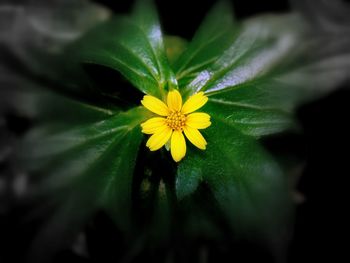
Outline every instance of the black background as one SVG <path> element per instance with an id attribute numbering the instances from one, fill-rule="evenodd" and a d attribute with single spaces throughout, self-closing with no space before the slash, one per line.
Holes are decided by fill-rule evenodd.
<path id="1" fill-rule="evenodd" d="M 274 141 L 273 146 L 281 149 L 285 152 L 291 152 L 306 158 L 305 168 L 297 185 L 298 190 L 304 195 L 305 201 L 297 206 L 294 233 L 289 252 L 289 262 L 315 262 L 319 261 L 334 262 L 345 261 L 347 250 L 349 243 L 346 239 L 348 232 L 346 224 L 350 220 L 347 214 L 349 206 L 347 195 L 349 186 L 346 182 L 350 174 L 348 167 L 350 154 L 348 153 L 350 130 L 348 123 L 350 119 L 350 87 L 348 83 L 341 86 L 328 96 L 302 107 L 298 110 L 297 115 L 303 129 L 303 136 L 288 135 L 286 139 Z M 158 0 L 157 4 L 165 33 L 173 35 L 178 35 L 190 39 L 208 10 L 217 1 L 213 0 L 193 1 L 186 0 L 170 1 L 164 1 Z M 237 20 L 262 13 L 271 12 L 281 13 L 290 11 L 290 6 L 287 0 L 274 1 L 270 0 L 259 1 L 255 0 L 233 0 L 232 2 Z M 118 12 L 130 11 L 131 5 L 128 1 L 113 1 L 103 0 L 98 2 L 108 5 Z"/>
<path id="2" fill-rule="evenodd" d="M 348 170 L 349 144 L 350 129 L 348 125 L 350 109 L 350 93 L 349 84 L 344 84 L 337 90 L 324 98 L 304 106 L 298 110 L 297 114 L 304 132 L 302 136 L 287 135 L 287 140 L 274 141 L 272 147 L 282 148 L 286 152 L 290 152 L 306 157 L 305 169 L 297 186 L 298 190 L 304 195 L 305 201 L 297 207 L 294 233 L 289 252 L 289 263 L 322 261 L 329 262 L 346 262 L 345 256 L 348 247 L 346 223 L 350 220 L 346 214 L 349 207 L 347 200 L 348 185 L 346 182 L 350 174 Z M 217 1 L 213 0 L 191 1 L 187 0 L 167 1 L 157 0 L 157 4 L 164 30 L 166 34 L 177 35 L 190 39 L 196 29 L 209 9 Z M 286 12 L 290 10 L 288 1 L 284 0 L 276 1 L 266 0 L 262 1 L 252 0 L 236 0 L 232 1 L 237 19 L 242 19 L 254 15 L 267 12 Z M 97 2 L 107 5 L 119 13 L 125 13 L 131 10 L 132 1 L 123 0 L 123 1 L 102 0 Z M 227 262 L 235 262 L 235 256 L 233 255 Z"/>
<path id="3" fill-rule="evenodd" d="M 274 141 L 272 147 L 276 148 L 275 144 L 282 143 L 276 146 L 286 152 L 291 152 L 297 155 L 301 155 L 306 158 L 305 168 L 297 185 L 298 190 L 304 195 L 305 201 L 297 206 L 294 233 L 289 252 L 289 262 L 314 262 L 321 261 L 336 262 L 345 261 L 348 244 L 346 240 L 347 234 L 346 222 L 349 222 L 349 218 L 346 214 L 349 207 L 347 200 L 348 185 L 346 182 L 350 174 L 348 170 L 349 154 L 349 143 L 350 129 L 348 124 L 350 109 L 350 93 L 349 84 L 344 84 L 334 92 L 324 98 L 304 106 L 298 110 L 297 115 L 303 129 L 303 136 L 288 135 L 286 139 Z M 213 0 L 191 1 L 187 0 L 167 1 L 156 1 L 165 33 L 172 35 L 179 35 L 189 40 L 209 9 L 217 1 Z M 237 19 L 241 19 L 262 13 L 271 12 L 281 13 L 290 11 L 290 3 L 286 0 L 275 1 L 271 0 L 233 0 L 232 3 Z M 130 1 L 116 1 L 102 0 L 98 2 L 108 5 L 117 12 L 128 12 L 132 6 Z"/>

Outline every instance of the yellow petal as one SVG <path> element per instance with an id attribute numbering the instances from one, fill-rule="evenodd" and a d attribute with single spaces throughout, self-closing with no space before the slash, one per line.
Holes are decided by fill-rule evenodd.
<path id="1" fill-rule="evenodd" d="M 185 156 L 186 152 L 186 144 L 185 139 L 181 131 L 179 131 L 175 130 L 172 135 L 171 140 L 171 154 L 173 158 L 176 162 L 178 162 Z"/>
<path id="2" fill-rule="evenodd" d="M 142 102 L 141 100 L 142 105 L 152 112 L 162 116 L 166 116 L 169 114 L 169 110 L 165 103 L 160 100 L 157 98 L 149 95 L 145 95 L 143 98 Z"/>
<path id="3" fill-rule="evenodd" d="M 208 100 L 208 97 L 204 95 L 204 92 L 200 92 L 196 94 L 195 94 L 188 99 L 184 104 L 182 109 L 182 113 L 185 114 L 187 114 L 195 111 L 205 105 Z"/>
<path id="4" fill-rule="evenodd" d="M 167 98 L 167 102 L 168 106 L 169 109 L 175 111 L 180 111 L 182 106 L 182 98 L 180 93 L 176 90 L 171 90 L 173 91 L 169 91 Z"/>
<path id="5" fill-rule="evenodd" d="M 207 143 L 206 141 L 200 132 L 196 129 L 189 126 L 186 126 L 184 129 L 184 133 L 191 143 L 200 149 L 205 150 L 206 148 Z"/>
<path id="6" fill-rule="evenodd" d="M 159 130 L 163 128 L 166 124 L 166 119 L 161 117 L 154 117 L 141 124 L 142 130 L 143 133 L 148 134 L 153 134 L 157 132 Z"/>
<path id="7" fill-rule="evenodd" d="M 151 151 L 155 151 L 159 149 L 167 143 L 170 138 L 172 133 L 172 128 L 171 130 L 168 126 L 164 126 L 163 128 L 159 130 L 149 138 L 146 144 L 146 146 L 150 148 Z"/>
<path id="8" fill-rule="evenodd" d="M 209 115 L 205 113 L 191 113 L 193 114 L 189 114 L 186 119 L 186 125 L 187 125 L 193 128 L 200 129 L 204 129 L 210 126 L 211 124 L 210 119 L 210 115 Z"/>

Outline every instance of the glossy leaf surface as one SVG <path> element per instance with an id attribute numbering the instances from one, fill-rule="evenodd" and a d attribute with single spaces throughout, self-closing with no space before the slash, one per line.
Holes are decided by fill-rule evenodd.
<path id="1" fill-rule="evenodd" d="M 117 70 L 130 82 L 144 93 L 160 97 L 165 96 L 165 89 L 172 87 L 176 87 L 177 83 L 171 70 L 165 53 L 162 33 L 155 8 L 149 1 L 139 1 L 135 6 L 133 14 L 129 17 L 115 17 L 93 30 L 72 47 L 70 51 L 73 55 L 77 51 L 78 60 L 83 63 L 90 63 L 103 65 Z"/>
<path id="2" fill-rule="evenodd" d="M 231 43 L 235 35 L 237 29 L 237 25 L 233 18 L 231 11 L 232 7 L 226 2 L 222 1 L 213 7 L 203 22 L 190 43 L 188 47 L 175 63 L 174 68 L 180 87 L 185 87 L 197 74 L 217 60 Z"/>
<path id="3" fill-rule="evenodd" d="M 210 101 L 200 110 L 211 115 L 212 125 L 203 134 L 208 143 L 206 151 L 197 150 L 187 142 L 187 154 L 179 164 L 169 163 L 170 153 L 164 149 L 156 153 L 139 148 L 143 138 L 140 128 L 141 123 L 152 116 L 144 109 L 125 99 L 128 110 L 102 96 L 87 99 L 83 96 L 71 96 L 66 98 L 56 86 L 60 95 L 48 93 L 21 95 L 16 96 L 17 106 L 25 116 L 32 119 L 37 125 L 26 136 L 19 151 L 19 160 L 38 182 L 33 192 L 39 197 L 50 197 L 48 206 L 56 208 L 51 220 L 43 230 L 34 245 L 51 253 L 65 240 L 73 238 L 74 229 L 79 229 L 99 210 L 107 211 L 124 234 L 136 232 L 140 229 L 146 229 L 150 244 L 160 244 L 166 241 L 177 222 L 174 215 L 180 210 L 187 214 L 188 221 L 181 221 L 178 227 L 198 236 L 218 237 L 217 230 L 222 227 L 213 217 L 222 213 L 233 231 L 240 236 L 258 238 L 268 242 L 272 247 L 278 243 L 282 246 L 292 210 L 286 179 L 280 167 L 260 144 L 259 138 L 297 128 L 293 113 L 299 105 L 324 94 L 345 78 L 348 71 L 343 69 L 349 60 L 339 58 L 347 49 L 339 49 L 346 41 L 322 47 L 325 36 L 313 36 L 303 20 L 297 14 L 259 16 L 239 23 L 234 20 L 231 7 L 225 2 L 219 2 L 208 15 L 192 40 L 187 42 L 175 37 L 167 38 L 165 44 L 154 5 L 149 1 L 139 0 L 130 17 L 115 16 L 89 32 L 76 42 L 67 47 L 65 55 L 60 61 L 68 64 L 67 70 L 77 70 L 82 77 L 86 65 L 98 65 L 120 74 L 142 93 L 152 95 L 164 100 L 168 89 L 178 88 L 184 99 L 199 91 L 204 91 Z M 132 219 L 131 208 L 139 207 L 133 203 L 140 200 L 142 209 L 144 199 L 153 200 L 149 214 L 152 220 L 144 222 L 142 218 Z M 208 209 L 205 203 L 197 204 L 202 196 L 210 196 L 214 200 Z M 90 85 L 85 78 L 76 91 L 85 94 Z M 116 89 L 124 89 L 127 94 L 134 88 L 118 82 Z M 45 244 L 45 240 L 51 236 L 57 236 L 58 244 Z M 181 206 L 185 202 L 197 205 L 194 209 Z M 198 222 L 197 215 L 204 216 L 200 226 L 193 227 Z M 144 193 L 152 195 L 149 199 L 137 196 Z M 96 86 L 98 94 L 102 94 L 103 87 Z M 62 78 L 66 85 L 71 85 L 68 79 Z M 140 242 L 144 245 L 147 238 L 142 237 Z M 134 222 L 139 222 L 140 228 L 134 226 Z M 135 184 L 135 168 L 138 176 Z"/>

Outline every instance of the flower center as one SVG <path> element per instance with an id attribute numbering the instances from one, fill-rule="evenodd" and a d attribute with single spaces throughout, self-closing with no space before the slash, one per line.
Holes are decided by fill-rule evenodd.
<path id="1" fill-rule="evenodd" d="M 166 123 L 171 129 L 176 130 L 181 130 L 184 128 L 186 121 L 186 116 L 180 112 L 178 111 L 172 111 L 168 116 L 166 120 Z"/>

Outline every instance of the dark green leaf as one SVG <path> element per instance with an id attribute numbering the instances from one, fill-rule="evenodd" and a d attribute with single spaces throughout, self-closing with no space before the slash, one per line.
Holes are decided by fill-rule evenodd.
<path id="1" fill-rule="evenodd" d="M 189 84 L 189 88 L 192 92 L 202 90 L 209 93 L 224 90 L 255 79 L 264 75 L 286 58 L 296 46 L 300 33 L 298 29 L 300 22 L 297 17 L 291 16 L 287 16 L 275 17 L 273 16 L 249 21 L 242 26 L 240 31 L 234 42 L 228 49 L 221 53 L 221 57 L 206 69 L 198 73 L 195 79 Z"/>
<path id="2" fill-rule="evenodd" d="M 227 32 L 226 40 L 229 41 L 230 46 L 224 45 L 213 61 L 197 71 L 193 72 L 194 79 L 183 89 L 183 94 L 187 95 L 199 91 L 205 91 L 210 99 L 204 111 L 226 122 L 229 126 L 239 130 L 245 134 L 258 137 L 284 131 L 293 128 L 295 125 L 291 112 L 293 108 L 295 99 L 299 94 L 296 90 L 278 85 L 278 81 L 274 78 L 277 65 L 288 64 L 283 60 L 288 57 L 303 32 L 296 27 L 301 23 L 295 16 L 281 17 L 272 16 L 250 21 L 241 26 L 236 26 L 237 36 L 234 40 L 228 36 L 236 35 L 233 31 Z M 213 13 L 211 24 L 219 21 L 219 13 Z M 199 49 L 195 38 L 189 46 L 194 45 L 195 49 Z M 204 43 L 204 31 L 199 43 Z M 223 9 L 230 10 L 224 6 L 219 6 L 219 10 Z M 217 27 L 213 32 L 220 32 Z M 182 57 L 187 57 L 186 51 Z M 234 25 L 230 25 L 231 30 Z"/>
<path id="3" fill-rule="evenodd" d="M 78 57 L 78 61 L 85 63 L 93 63 L 103 65 L 117 70 L 136 87 L 146 94 L 162 97 L 169 86 L 176 87 L 177 83 L 171 70 L 166 57 L 161 29 L 155 9 L 150 1 L 138 1 L 133 14 L 130 18 L 122 17 L 115 17 L 89 33 L 71 48 L 71 53 L 77 53 Z"/>
<path id="4" fill-rule="evenodd" d="M 178 171 L 176 179 L 176 194 L 179 199 L 182 199 L 187 196 L 193 193 L 198 187 L 201 181 L 203 181 L 201 170 L 201 168 L 197 166 L 192 167 L 192 169 L 188 169 L 188 168 L 185 163 L 185 165 L 180 165 L 179 171 Z"/>
<path id="5" fill-rule="evenodd" d="M 175 72 L 181 88 L 184 87 L 188 82 L 200 72 L 218 59 L 231 43 L 232 43 L 237 27 L 233 20 L 232 11 L 231 13 L 232 7 L 225 1 L 221 1 L 210 12 L 196 33 L 193 39 L 190 43 L 187 49 L 176 62 L 174 66 Z"/>
<path id="6" fill-rule="evenodd" d="M 19 112 L 23 116 L 30 118 L 38 122 L 56 124 L 60 124 L 65 126 L 69 125 L 72 127 L 80 124 L 97 122 L 97 121 L 106 119 L 114 115 L 120 111 L 117 106 L 99 103 L 96 98 L 95 104 L 81 101 L 63 96 L 53 92 L 50 92 L 41 88 L 29 88 L 30 83 L 26 83 L 28 88 L 24 89 L 18 89 L 10 95 L 13 105 L 14 110 Z"/>
<path id="7" fill-rule="evenodd" d="M 73 145 L 74 149 L 66 150 L 63 156 L 55 163 L 56 167 L 52 167 L 49 174 L 44 175 L 51 177 L 46 179 L 42 186 L 47 194 L 56 194 L 55 199 L 59 201 L 61 208 L 57 210 L 54 216 L 42 230 L 35 240 L 34 247 L 46 250 L 44 254 L 53 253 L 60 248 L 62 242 L 72 238 L 93 214 L 97 210 L 103 207 L 114 217 L 116 223 L 125 231 L 130 231 L 130 223 L 131 193 L 132 177 L 138 149 L 142 136 L 138 127 L 132 128 L 131 127 L 117 131 L 110 131 L 113 135 L 102 137 L 98 140 L 92 138 L 86 142 L 80 142 L 81 145 Z M 56 237 L 57 242 L 47 242 L 48 238 L 54 236 Z M 124 117 L 128 118 L 128 116 L 120 116 L 120 122 Z M 119 120 L 115 120 L 115 125 L 118 125 Z M 66 137 L 67 142 L 73 138 Z M 98 133 L 98 129 L 94 132 Z"/>
<path id="8" fill-rule="evenodd" d="M 139 146 L 142 138 L 142 134 L 138 124 L 147 116 L 143 109 L 138 108 L 125 113 L 121 113 L 95 123 L 88 122 L 71 128 L 69 130 L 56 132 L 48 128 L 35 129 L 28 135 L 20 150 L 21 155 L 19 159 L 20 163 L 32 171 L 39 181 L 33 192 L 38 198 L 49 197 L 43 206 L 56 207 L 55 212 L 52 217 L 44 226 L 34 241 L 31 257 L 37 262 L 44 262 L 62 247 L 70 243 L 90 217 L 99 209 L 104 208 L 115 220 L 119 227 L 127 233 L 130 229 L 131 190 L 132 186 L 133 173 Z M 55 236 L 55 243 L 46 241 Z"/>
<path id="9" fill-rule="evenodd" d="M 71 238 L 96 210 L 103 208 L 114 218 L 119 227 L 127 233 L 130 229 L 131 192 L 134 168 L 140 142 L 143 136 L 140 130 L 139 123 L 148 117 L 144 110 L 140 108 L 136 108 L 125 113 L 120 113 L 109 117 L 96 123 L 88 122 L 74 126 L 65 130 L 56 131 L 49 126 L 34 129 L 26 138 L 18 152 L 22 153 L 17 160 L 22 167 L 26 167 L 38 181 L 33 192 L 37 198 L 50 197 L 49 207 L 53 205 L 60 207 L 38 237 L 34 244 L 35 247 L 45 247 L 49 254 L 55 252 L 66 238 Z M 45 245 L 48 236 L 58 236 L 59 242 Z"/>
<path id="10" fill-rule="evenodd" d="M 187 157 L 179 164 L 177 179 L 177 187 L 181 187 L 206 182 L 209 186 L 220 208 L 226 215 L 233 229 L 241 235 L 252 235 L 256 237 L 267 239 L 273 242 L 283 237 L 285 229 L 291 210 L 291 206 L 286 179 L 279 167 L 267 152 L 263 150 L 255 140 L 241 133 L 236 129 L 228 126 L 221 120 L 214 117 L 212 127 L 207 130 L 208 147 L 204 152 L 191 147 Z M 178 198 L 183 198 L 196 188 L 188 186 L 185 193 L 183 189 L 177 189 Z"/>
<path id="11" fill-rule="evenodd" d="M 259 137 L 281 132 L 297 127 L 291 112 L 285 111 L 276 106 L 277 102 L 273 103 L 273 96 L 278 97 L 279 93 L 268 95 L 269 89 L 264 90 L 264 87 L 256 86 L 252 85 L 252 86 L 229 90 L 209 96 L 209 101 L 203 110 L 204 111 L 209 113 L 213 116 L 225 122 L 228 126 L 239 130 L 243 133 L 250 136 Z"/>
<path id="12" fill-rule="evenodd" d="M 220 58 L 214 63 L 196 74 L 195 78 L 188 84 L 185 90 L 190 93 L 205 91 L 208 95 L 223 92 L 227 95 L 229 90 L 243 89 L 248 91 L 240 91 L 240 100 L 254 100 L 254 93 L 258 91 L 260 103 L 285 110 L 292 110 L 297 106 L 309 100 L 314 99 L 324 94 L 346 79 L 349 70 L 348 55 L 349 57 L 348 39 L 344 39 L 335 43 L 332 35 L 323 34 L 319 35 L 313 34 L 307 24 L 296 13 L 288 15 L 266 15 L 249 19 L 242 24 L 240 31 L 230 47 L 222 53 Z M 243 94 L 248 97 L 243 98 Z"/>
<path id="13" fill-rule="evenodd" d="M 291 210 L 287 183 L 279 167 L 266 151 L 257 143 L 256 138 L 290 129 L 295 125 L 291 116 L 295 107 L 318 92 L 331 89 L 338 80 L 346 79 L 346 71 L 338 71 L 350 60 L 334 58 L 343 54 L 334 52 L 339 47 L 330 42 L 322 48 L 322 41 L 310 33 L 297 15 L 267 16 L 257 17 L 238 25 L 232 19 L 230 6 L 225 2 L 219 3 L 210 13 L 186 50 L 184 42 L 168 41 L 165 48 L 179 48 L 174 51 L 165 50 L 157 14 L 151 2 L 139 0 L 131 17 L 116 17 L 97 27 L 69 48 L 62 62 L 68 66 L 68 71 L 79 65 L 77 72 L 83 76 L 80 64 L 88 63 L 102 65 L 119 71 L 122 75 L 142 92 L 163 98 L 168 88 L 177 87 L 177 81 L 184 96 L 200 91 L 205 91 L 210 100 L 202 110 L 212 115 L 212 126 L 203 132 L 208 142 L 207 150 L 201 151 L 189 146 L 187 156 L 178 166 L 176 182 L 176 193 L 179 200 L 190 197 L 191 205 L 194 192 L 203 184 L 206 194 L 215 200 L 218 209 L 223 212 L 235 232 L 244 236 L 261 238 L 275 245 L 284 240 Z M 118 226 L 126 232 L 132 228 L 130 217 L 132 180 L 139 146 L 143 137 L 139 127 L 140 123 L 148 117 L 144 110 L 135 108 L 127 112 L 120 112 L 118 107 L 65 98 L 50 94 L 42 94 L 16 100 L 27 114 L 36 120 L 45 121 L 47 125 L 32 129 L 19 150 L 21 154 L 19 160 L 38 181 L 34 193 L 39 196 L 52 197 L 48 205 L 58 208 L 33 245 L 51 253 L 82 226 L 97 209 L 105 209 L 114 219 Z M 170 235 L 174 197 L 163 189 L 170 186 L 161 184 L 154 186 L 158 191 L 150 234 L 161 243 Z M 201 225 L 192 231 L 196 235 L 204 229 L 212 229 L 216 232 L 215 219 L 208 216 L 212 211 L 199 206 L 189 217 L 190 224 Z M 58 243 L 44 243 L 52 236 L 57 237 Z M 79 82 L 79 91 L 85 92 L 86 86 Z M 207 216 L 200 224 L 195 216 Z M 175 71 L 176 79 L 169 65 L 168 58 Z M 66 85 L 72 85 L 67 78 L 62 78 Z"/>

